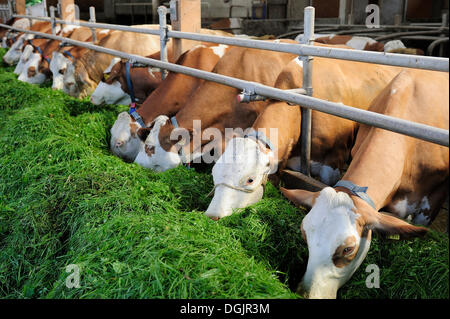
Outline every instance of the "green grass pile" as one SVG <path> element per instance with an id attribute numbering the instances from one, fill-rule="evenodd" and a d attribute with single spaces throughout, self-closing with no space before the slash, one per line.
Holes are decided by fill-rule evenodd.
<path id="1" fill-rule="evenodd" d="M 203 215 L 211 198 L 206 197 L 213 185 L 209 171 L 186 170 L 183 166 L 158 175 L 135 164 L 127 164 L 111 154 L 108 148 L 109 131 L 118 113 L 126 108 L 122 106 L 96 107 L 86 100 L 80 101 L 46 87 L 39 87 L 17 81 L 12 68 L 0 67 L 0 298 L 299 298 L 293 291 L 305 270 L 308 253 L 299 228 L 304 214 L 290 204 L 275 187 L 269 184 L 263 201 L 216 223 Z M 407 242 L 386 242 L 375 239 L 367 258 L 355 275 L 339 292 L 339 298 L 448 298 L 448 236 L 432 232 L 426 239 Z M 373 263 L 380 267 L 380 289 L 368 289 L 365 284 L 366 266 Z M 80 288 L 67 288 L 65 282 L 70 273 L 65 268 L 72 263 L 80 268 Z"/>

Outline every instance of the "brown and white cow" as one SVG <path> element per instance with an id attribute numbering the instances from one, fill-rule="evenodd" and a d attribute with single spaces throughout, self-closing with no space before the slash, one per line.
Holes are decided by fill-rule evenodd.
<path id="1" fill-rule="evenodd" d="M 3 57 L 3 61 L 8 64 L 11 65 L 17 64 L 22 54 L 22 50 L 24 46 L 26 40 L 30 39 L 34 39 L 35 36 L 32 34 L 19 34 L 14 38 L 16 38 L 15 42 L 10 45 L 10 49 L 8 51 Z M 30 30 L 45 33 L 51 33 L 51 24 L 48 22 L 36 22 L 31 26 Z M 56 26 L 55 29 L 56 33 L 60 31 L 60 26 Z"/>
<path id="2" fill-rule="evenodd" d="M 64 75 L 64 86 L 63 90 L 71 96 L 80 98 L 91 95 L 102 78 L 104 70 L 108 67 L 113 59 L 113 56 L 92 50 L 85 50 L 79 59 L 67 65 Z M 160 45 L 159 40 L 159 36 L 139 33 L 116 31 L 112 31 L 106 37 L 99 41 L 97 45 L 131 54 L 146 56 L 153 54 L 159 51 Z M 160 25 L 140 25 L 136 27 L 142 28 L 157 29 Z"/>
<path id="3" fill-rule="evenodd" d="M 423 51 L 419 49 L 406 48 L 402 41 L 396 40 L 389 41 L 385 43 L 379 42 L 369 37 L 329 34 L 331 35 L 321 35 L 317 34 L 314 41 L 319 43 L 333 45 L 346 45 L 355 49 L 359 50 L 372 51 L 394 53 L 410 54 L 419 55 L 424 55 Z"/>
<path id="4" fill-rule="evenodd" d="M 149 66 L 135 66 L 131 63 L 127 64 L 127 60 L 113 59 L 109 68 L 104 71 L 104 76 L 91 96 L 90 100 L 94 105 L 109 104 L 122 104 L 127 105 L 131 103 L 131 94 L 133 94 L 136 103 L 140 104 L 144 102 L 149 95 L 161 84 L 162 80 L 161 70 L 157 68 L 153 68 Z M 160 60 L 160 51 L 154 54 L 147 57 L 149 58 Z M 168 62 L 173 63 L 173 58 L 172 51 L 168 49 Z M 129 67 L 129 80 L 132 86 L 132 93 L 128 86 L 127 73 L 127 67 Z"/>
<path id="5" fill-rule="evenodd" d="M 162 115 L 170 117 L 174 115 L 183 107 L 190 96 L 204 81 L 198 78 L 189 76 L 179 73 L 169 73 L 167 77 L 161 84 L 144 102 L 137 110 L 137 112 L 147 126 L 151 125 L 155 118 Z M 113 153 L 127 161 L 134 161 L 140 149 L 142 143 L 136 133 L 140 126 L 127 112 L 122 112 L 111 129 L 111 135 L 110 146 Z M 180 56 L 176 63 L 184 66 L 211 72 L 215 66 L 227 49 L 222 45 L 206 45 L 202 44 L 194 47 Z"/>
<path id="6" fill-rule="evenodd" d="M 52 85 L 52 89 L 57 90 L 63 90 L 64 86 L 64 75 L 68 65 L 72 64 L 74 60 L 75 61 L 88 51 L 86 48 L 76 46 L 72 46 L 68 45 L 58 49 L 52 53 L 52 57 L 50 63 L 50 70 L 52 73 L 53 82 Z M 74 30 L 74 31 L 71 35 L 71 39 L 86 42 L 92 41 L 92 33 L 90 28 L 81 27 Z M 105 29 L 97 29 L 96 34 L 97 42 L 101 41 L 105 37 L 112 31 Z"/>
<path id="7" fill-rule="evenodd" d="M 184 108 L 179 111 L 174 118 L 177 122 L 177 128 L 168 117 L 158 118 L 154 125 L 146 129 L 140 129 L 139 133 L 145 142 L 134 162 L 146 167 L 158 171 L 163 171 L 180 165 L 183 161 L 190 162 L 205 153 L 203 146 L 211 142 L 217 143 L 214 147 L 220 154 L 225 143 L 225 130 L 239 128 L 243 130 L 249 127 L 265 107 L 267 102 L 238 103 L 236 96 L 241 92 L 235 88 L 208 81 L 202 84 L 192 95 Z M 268 85 L 273 85 L 280 71 L 295 56 L 291 54 L 236 47 L 229 50 L 215 67 L 213 72 L 224 75 Z M 178 153 L 181 143 L 185 143 L 183 147 L 184 152 L 189 155 L 183 159 Z M 195 121 L 201 121 L 201 128 L 197 129 Z M 210 136 L 214 131 L 222 136 Z M 191 141 L 185 144 L 187 138 Z M 183 137 L 184 133 L 190 134 Z M 141 133 L 146 130 L 146 134 Z"/>
<path id="8" fill-rule="evenodd" d="M 311 298 L 335 298 L 337 291 L 352 275 L 364 259 L 369 249 L 372 230 L 386 235 L 396 235 L 404 239 L 424 235 L 428 229 L 411 225 L 401 219 L 409 217 L 416 224 L 429 225 L 435 217 L 448 194 L 449 162 L 449 148 L 385 130 L 365 125 L 360 125 L 352 152 L 352 161 L 342 180 L 333 188 L 327 187 L 318 192 L 282 189 L 284 195 L 296 204 L 312 207 L 302 222 L 301 229 L 309 249 L 309 258 L 306 272 L 299 288 L 304 293 Z M 369 110 L 391 116 L 448 130 L 449 126 L 449 74 L 445 73 L 410 69 L 399 73 L 374 100 Z M 391 214 L 381 213 L 380 209 Z"/>
<path id="9" fill-rule="evenodd" d="M 64 91 L 74 97 L 82 97 L 91 95 L 102 78 L 104 70 L 110 66 L 113 57 L 109 55 L 89 50 L 84 54 L 73 64 L 68 64 L 64 77 Z M 101 46 L 136 55 L 147 56 L 160 51 L 160 43 L 159 36 L 136 33 L 118 31 L 114 31 L 97 44 Z M 155 29 L 159 29 L 159 25 L 138 25 L 135 27 Z M 216 34 L 214 30 L 201 29 L 201 33 L 206 34 Z M 168 48 L 172 47 L 169 39 Z M 191 43 L 194 47 L 195 42 Z"/>
<path id="10" fill-rule="evenodd" d="M 38 39 L 34 39 L 32 44 L 35 48 L 33 54 L 28 58 L 28 62 L 26 67 L 19 76 L 19 80 L 30 83 L 39 84 L 43 83 L 47 79 L 51 77 L 52 73 L 50 69 L 51 59 L 54 52 L 59 50 L 61 42 L 56 40 L 40 39 L 39 40 L 44 40 L 43 44 L 36 43 Z M 91 30 L 89 28 L 72 25 L 66 25 L 57 35 L 68 38 L 73 40 L 85 42 L 90 40 L 92 36 Z M 102 29 L 95 31 L 100 37 L 101 35 Z"/>
<path id="11" fill-rule="evenodd" d="M 263 185 L 267 175 L 275 174 L 286 166 L 296 170 L 300 170 L 300 161 L 295 152 L 299 146 L 301 116 L 300 107 L 290 105 L 286 102 L 272 101 L 269 105 L 253 124 L 253 132 L 263 131 L 265 139 L 237 137 L 230 141 L 221 157 L 216 163 L 212 171 L 215 186 L 215 194 L 206 212 L 207 216 L 216 219 L 232 214 L 233 209 L 245 207 L 258 201 L 262 198 Z M 320 58 L 314 58 L 313 76 L 313 96 L 318 98 L 364 109 L 368 108 L 373 98 L 400 72 L 401 68 L 366 63 Z M 313 110 L 312 121 L 311 174 L 319 177 L 324 183 L 331 185 L 340 178 L 340 174 L 350 157 L 350 151 L 354 141 L 357 123 Z M 295 58 L 286 66 L 277 79 L 275 86 L 284 90 L 302 87 L 302 62 Z M 269 140 L 273 147 L 269 148 L 264 139 Z"/>

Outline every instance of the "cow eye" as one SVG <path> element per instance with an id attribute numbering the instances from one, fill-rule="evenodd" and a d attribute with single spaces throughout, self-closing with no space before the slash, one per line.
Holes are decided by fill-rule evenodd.
<path id="1" fill-rule="evenodd" d="M 343 253 L 343 255 L 347 255 L 351 254 L 354 250 L 355 247 L 353 246 L 349 247 L 344 248 Z"/>
<path id="2" fill-rule="evenodd" d="M 66 70 L 65 67 L 64 69 L 60 69 L 59 72 L 60 74 L 64 75 L 64 74 Z"/>
<path id="3" fill-rule="evenodd" d="M 254 179 L 250 177 L 250 178 L 247 179 L 246 184 L 249 185 L 253 184 L 254 180 Z"/>

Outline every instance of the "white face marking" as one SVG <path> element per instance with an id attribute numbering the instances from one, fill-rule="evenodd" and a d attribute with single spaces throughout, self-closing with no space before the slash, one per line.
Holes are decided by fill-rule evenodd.
<path id="1" fill-rule="evenodd" d="M 396 49 L 401 49 L 406 48 L 406 47 L 401 40 L 391 40 L 393 41 L 388 41 L 388 42 L 384 44 L 384 52 L 389 52 Z"/>
<path id="2" fill-rule="evenodd" d="M 18 78 L 18 80 L 32 84 L 40 84 L 44 83 L 46 79 L 46 75 L 38 71 L 40 62 L 42 58 L 40 54 L 38 53 L 32 53 L 29 58 L 22 71 Z M 34 67 L 36 72 L 34 76 L 30 77 L 28 75 L 28 69 L 32 67 Z"/>
<path id="3" fill-rule="evenodd" d="M 111 85 L 104 82 L 100 81 L 97 87 L 93 93 L 90 98 L 91 102 L 96 105 L 100 105 L 104 103 L 109 104 L 118 104 L 129 105 L 131 102 L 131 96 L 124 92 L 119 81 L 114 81 Z"/>
<path id="4" fill-rule="evenodd" d="M 11 65 L 16 64 L 19 60 L 22 54 L 22 50 L 25 40 L 34 38 L 34 35 L 24 35 L 24 34 L 17 38 L 17 40 L 11 46 L 11 47 L 6 53 L 3 57 L 3 59 L 7 64 Z"/>
<path id="5" fill-rule="evenodd" d="M 216 55 L 220 58 L 222 58 L 225 53 L 225 51 L 228 47 L 228 45 L 219 44 L 221 45 L 218 46 L 210 47 Z"/>
<path id="6" fill-rule="evenodd" d="M 99 34 L 106 34 L 111 30 L 105 29 L 100 31 L 99 30 Z"/>
<path id="7" fill-rule="evenodd" d="M 394 95 L 397 91 L 397 89 L 392 89 L 390 93 L 392 95 Z"/>
<path id="8" fill-rule="evenodd" d="M 121 61 L 121 59 L 117 57 L 113 58 L 111 62 L 110 61 L 110 65 L 104 70 L 104 73 L 110 73 L 112 69 L 115 65 L 116 64 Z"/>
<path id="9" fill-rule="evenodd" d="M 66 70 L 63 76 L 63 91 L 72 96 L 77 96 L 77 91 L 78 91 L 75 79 L 75 68 L 72 62 L 68 63 L 67 62 Z"/>
<path id="10" fill-rule="evenodd" d="M 312 161 L 311 162 L 311 174 L 314 176 L 319 177 L 322 182 L 326 184 L 331 186 L 335 184 L 340 178 L 340 171 L 338 168 L 334 169 L 331 167 L 318 162 Z"/>
<path id="11" fill-rule="evenodd" d="M 366 37 L 361 37 L 353 36 L 345 45 L 349 46 L 357 50 L 364 50 L 366 44 L 372 44 L 376 42 L 376 41 L 370 38 Z"/>
<path id="12" fill-rule="evenodd" d="M 170 151 L 168 152 L 163 149 L 160 144 L 159 137 L 160 128 L 170 120 L 167 116 L 162 115 L 157 117 L 154 121 L 154 125 L 144 144 L 141 145 L 139 152 L 134 162 L 146 168 L 148 168 L 160 172 L 179 166 L 182 162 L 180 157 L 177 153 Z M 145 147 L 155 150 L 151 156 L 145 152 Z"/>
<path id="13" fill-rule="evenodd" d="M 216 187 L 213 198 L 206 212 L 206 216 L 220 218 L 231 215 L 234 209 L 247 207 L 259 201 L 263 195 L 263 188 L 262 183 L 265 176 L 271 173 L 270 159 L 274 157 L 272 152 L 266 153 L 262 151 L 261 144 L 250 138 L 245 138 L 237 137 L 230 140 L 227 145 L 224 152 L 215 164 L 212 170 L 213 179 L 215 185 L 225 183 L 234 187 L 249 189 L 254 191 L 250 193 L 241 191 L 222 185 Z"/>
<path id="14" fill-rule="evenodd" d="M 30 56 L 33 51 L 33 47 L 31 45 L 27 45 L 24 49 L 19 61 L 14 71 L 14 73 L 18 75 L 22 73 L 24 68 L 28 61 Z"/>
<path id="15" fill-rule="evenodd" d="M 132 122 L 130 115 L 126 112 L 123 112 L 118 115 L 118 117 L 110 131 L 111 135 L 110 146 L 112 152 L 117 156 L 129 162 L 133 162 L 135 159 L 138 153 L 140 145 L 143 144 L 137 136 L 135 137 L 131 135 L 130 126 Z"/>
<path id="16" fill-rule="evenodd" d="M 53 89 L 62 90 L 64 86 L 64 76 L 60 71 L 64 69 L 67 69 L 67 64 L 72 62 L 61 53 L 56 51 L 54 51 L 52 55 L 52 58 L 50 64 L 50 71 L 52 72 L 53 82 L 52 87 Z"/>
<path id="17" fill-rule="evenodd" d="M 356 221 L 360 216 L 354 212 L 355 207 L 350 197 L 346 193 L 340 192 L 336 192 L 332 187 L 326 187 L 321 191 L 312 208 L 303 220 L 302 226 L 306 236 L 309 253 L 307 269 L 301 283 L 302 287 L 308 294 L 308 298 L 336 298 L 337 291 L 351 276 L 358 267 L 366 255 L 371 242 L 367 239 L 362 240 L 356 228 Z M 333 256 L 339 246 L 344 245 L 348 237 L 354 237 L 356 241 L 355 246 L 360 245 L 355 257 L 349 264 L 343 267 L 337 267 L 333 262 Z"/>

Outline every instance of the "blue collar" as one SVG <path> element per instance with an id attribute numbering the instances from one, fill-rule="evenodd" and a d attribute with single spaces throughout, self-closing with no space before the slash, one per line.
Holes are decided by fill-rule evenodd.
<path id="1" fill-rule="evenodd" d="M 133 87 L 130 76 L 130 63 L 126 61 L 126 79 L 128 88 L 130 92 L 131 101 L 129 113 L 141 126 L 141 127 L 145 128 L 146 126 L 143 120 L 136 110 L 136 99 L 135 99 Z"/>
<path id="2" fill-rule="evenodd" d="M 135 104 L 136 102 L 133 85 L 131 80 L 130 73 L 131 64 L 128 60 L 126 63 L 126 79 L 129 92 L 131 98 L 132 104 Z"/>
<path id="3" fill-rule="evenodd" d="M 135 120 L 135 121 L 139 123 L 139 124 L 142 128 L 146 128 L 146 126 L 141 116 L 137 113 L 135 103 L 131 103 L 130 106 L 129 113 Z"/>
<path id="4" fill-rule="evenodd" d="M 179 156 L 182 157 L 183 162 L 185 162 L 184 165 L 186 168 L 190 169 L 190 162 L 186 162 L 186 156 L 184 151 L 184 147 L 182 145 L 179 151 Z M 180 127 L 179 126 L 178 123 L 176 119 L 176 116 L 174 116 L 170 118 L 172 125 L 176 128 Z"/>
<path id="5" fill-rule="evenodd" d="M 262 143 L 272 151 L 274 151 L 274 147 L 272 143 L 271 142 L 262 131 L 252 130 L 251 132 L 245 135 L 244 134 L 244 138 L 253 137 L 258 141 L 259 141 Z"/>
<path id="6" fill-rule="evenodd" d="M 73 60 L 75 58 L 73 56 L 69 51 L 65 50 L 62 52 L 65 54 Z"/>
<path id="7" fill-rule="evenodd" d="M 32 44 L 31 44 L 38 52 L 48 63 L 49 65 L 51 61 L 50 60 L 48 56 L 44 56 L 43 52 L 39 46 L 35 46 Z"/>
<path id="8" fill-rule="evenodd" d="M 339 187 L 343 187 L 349 190 L 353 195 L 357 196 L 368 203 L 371 206 L 376 210 L 377 210 L 375 205 L 371 198 L 370 197 L 366 192 L 368 188 L 369 187 L 361 187 L 349 181 L 345 180 L 339 180 L 334 186 L 334 188 Z"/>

